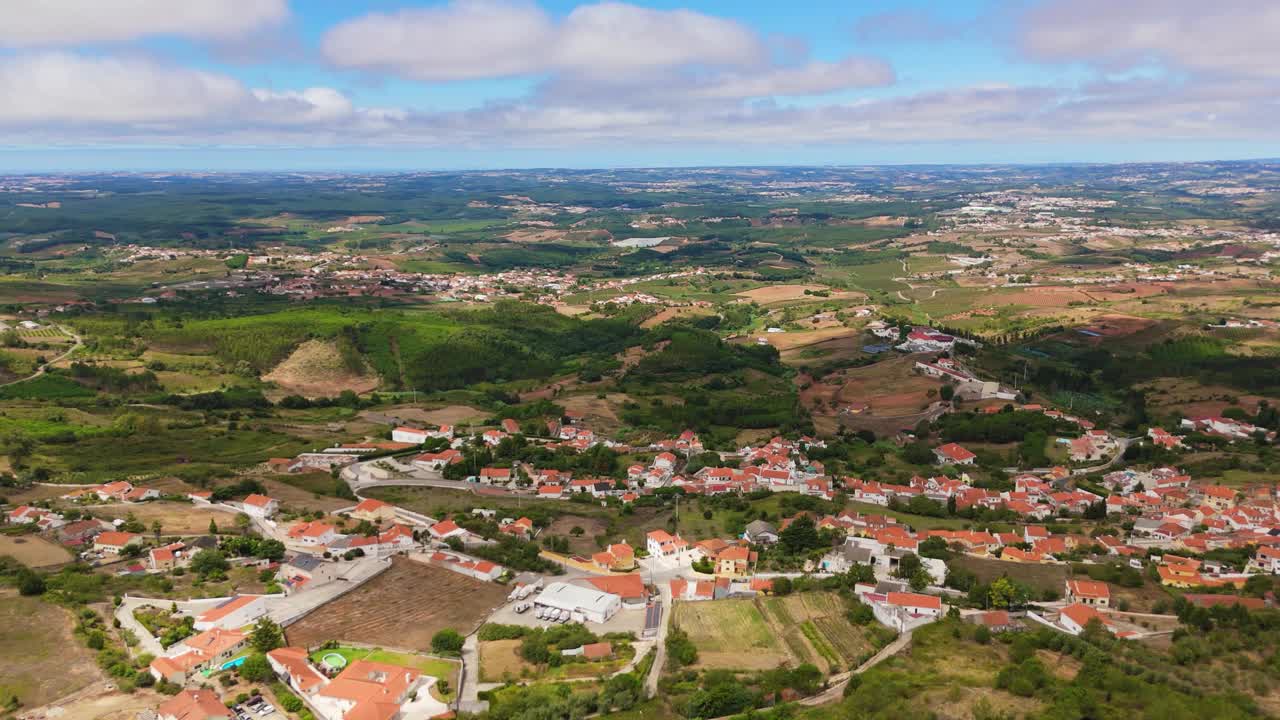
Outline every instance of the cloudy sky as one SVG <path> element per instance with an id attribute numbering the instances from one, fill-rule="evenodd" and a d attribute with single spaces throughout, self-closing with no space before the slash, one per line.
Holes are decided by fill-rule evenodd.
<path id="1" fill-rule="evenodd" d="M 653 0 L 589 2 L 318 0 L 3 0 L 0 4 L 0 169 L 355 169 L 756 164 L 1183 160 L 1280 156 L 1280 3 L 1273 0 L 813 0 Z"/>

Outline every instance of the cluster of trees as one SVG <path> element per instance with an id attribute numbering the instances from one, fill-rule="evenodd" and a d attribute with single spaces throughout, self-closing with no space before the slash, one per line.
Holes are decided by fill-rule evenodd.
<path id="1" fill-rule="evenodd" d="M 220 547 L 223 552 L 235 557 L 250 557 L 275 561 L 283 559 L 285 552 L 285 545 L 278 540 L 248 535 L 229 536 L 222 539 Z"/>

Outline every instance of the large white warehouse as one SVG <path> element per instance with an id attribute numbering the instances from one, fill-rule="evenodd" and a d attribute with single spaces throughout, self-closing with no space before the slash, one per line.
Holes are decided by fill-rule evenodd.
<path id="1" fill-rule="evenodd" d="M 617 595 L 590 588 L 583 587 L 562 582 L 555 582 L 548 585 L 534 600 L 536 606 L 568 611 L 583 616 L 588 622 L 605 623 L 621 609 L 621 598 Z"/>

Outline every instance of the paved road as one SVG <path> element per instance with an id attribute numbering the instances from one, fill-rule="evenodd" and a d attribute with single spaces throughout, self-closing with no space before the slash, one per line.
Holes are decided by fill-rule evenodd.
<path id="1" fill-rule="evenodd" d="M 137 636 L 139 643 L 132 651 L 135 655 L 139 653 L 149 653 L 158 657 L 164 655 L 164 649 L 159 642 L 134 616 L 135 610 L 145 607 L 153 607 L 163 609 L 176 605 L 179 611 L 189 614 L 196 615 L 217 606 L 226 598 L 204 600 L 174 601 L 163 599 L 124 596 L 120 605 L 115 610 L 115 618 L 119 620 L 123 628 L 127 628 Z"/>
<path id="2" fill-rule="evenodd" d="M 1117 450 L 1113 456 L 1103 463 L 1097 465 L 1073 469 L 1070 473 L 1074 476 L 1084 475 L 1108 469 L 1121 461 L 1128 446 L 1141 438 L 1117 438 L 1116 442 Z M 1030 474 L 1044 474 L 1050 472 L 1054 468 L 1034 468 L 1026 470 L 1015 467 L 1006 467 L 1005 471 L 1011 474 L 1025 473 Z"/>
<path id="3" fill-rule="evenodd" d="M 68 357 L 77 350 L 82 347 L 83 343 L 82 338 L 77 334 L 60 325 L 54 325 L 60 330 L 73 338 L 74 342 L 71 348 L 48 362 L 38 367 L 34 373 L 25 377 L 0 384 L 0 388 L 28 381 L 43 375 L 50 366 Z"/>
<path id="4" fill-rule="evenodd" d="M 659 600 L 662 604 L 662 616 L 659 626 L 657 635 L 654 639 L 654 661 L 645 682 L 645 691 L 647 697 L 657 697 L 658 682 L 666 662 L 666 655 L 665 642 L 674 610 L 668 584 L 664 584 L 658 586 Z"/>
<path id="5" fill-rule="evenodd" d="M 458 695 L 458 710 L 462 712 L 477 713 L 487 710 L 488 703 L 480 701 L 478 697 L 479 687 L 479 676 L 478 635 L 473 633 L 465 639 L 461 657 L 463 665 L 462 682 Z"/>

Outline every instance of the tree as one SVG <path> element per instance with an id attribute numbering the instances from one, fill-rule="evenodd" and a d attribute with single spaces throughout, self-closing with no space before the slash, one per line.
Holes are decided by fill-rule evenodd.
<path id="1" fill-rule="evenodd" d="M 274 673 L 265 655 L 260 653 L 255 653 L 245 658 L 244 662 L 239 666 L 238 671 L 241 677 L 250 682 L 260 682 L 268 680 L 272 678 Z"/>
<path id="2" fill-rule="evenodd" d="M 46 590 L 46 585 L 42 576 L 37 573 L 23 568 L 19 575 L 18 586 L 20 594 L 26 596 L 33 596 L 42 595 Z"/>
<path id="3" fill-rule="evenodd" d="M 219 530 L 215 519 L 211 518 L 209 522 L 208 530 L 208 534 L 216 536 L 218 534 Z"/>
<path id="4" fill-rule="evenodd" d="M 788 595 L 792 592 L 793 586 L 791 579 L 787 577 L 777 577 L 772 580 L 771 587 L 773 594 L 780 596 Z"/>
<path id="5" fill-rule="evenodd" d="M 255 624 L 250 634 L 250 644 L 257 651 L 264 654 L 272 650 L 283 646 L 283 633 L 279 625 L 268 617 L 263 615 Z"/>
<path id="6" fill-rule="evenodd" d="M 243 534 L 245 534 L 251 525 L 251 519 L 246 513 L 238 513 L 235 518 L 235 524 L 238 530 Z"/>
<path id="7" fill-rule="evenodd" d="M 902 579 L 910 579 L 918 570 L 922 568 L 922 563 L 919 557 L 913 553 L 907 553 L 900 558 L 897 569 L 893 572 L 895 576 Z"/>
<path id="8" fill-rule="evenodd" d="M 198 551 L 192 558 L 190 565 L 191 570 L 201 576 L 206 576 L 216 573 L 223 573 L 229 568 L 229 564 L 221 551 L 209 548 Z"/>
<path id="9" fill-rule="evenodd" d="M 152 524 L 151 528 L 153 533 L 156 540 L 159 541 L 162 533 L 162 525 L 159 520 L 155 520 Z"/>
<path id="10" fill-rule="evenodd" d="M 793 555 L 801 554 L 821 546 L 821 541 L 814 522 L 808 515 L 801 515 L 788 525 L 780 534 L 780 543 L 787 553 Z"/>
<path id="11" fill-rule="evenodd" d="M 439 631 L 432 638 L 431 643 L 432 651 L 438 654 L 456 654 L 462 651 L 464 643 L 464 639 L 461 634 L 455 630 L 447 628 Z"/>
<path id="12" fill-rule="evenodd" d="M 1002 576 L 991 583 L 988 592 L 990 607 L 1009 609 L 1015 609 L 1026 604 L 1029 598 L 1029 593 L 1026 587 L 1013 581 L 1006 576 Z"/>
<path id="13" fill-rule="evenodd" d="M 924 567 L 920 567 L 909 577 L 908 581 L 911 589 L 917 592 L 925 590 L 933 581 L 932 575 Z"/>

